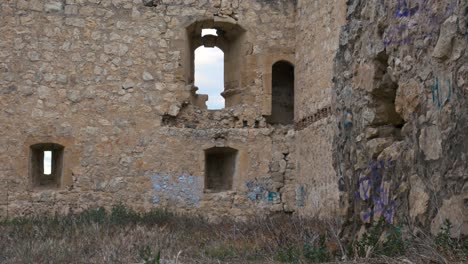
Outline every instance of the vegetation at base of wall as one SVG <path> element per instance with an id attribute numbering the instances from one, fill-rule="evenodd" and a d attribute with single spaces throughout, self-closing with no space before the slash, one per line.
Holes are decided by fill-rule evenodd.
<path id="1" fill-rule="evenodd" d="M 385 220 L 382 219 L 372 226 L 363 234 L 362 238 L 356 241 L 357 255 L 361 257 L 368 257 L 369 254 L 386 256 L 391 257 L 395 257 L 404 255 L 405 251 L 408 246 L 403 239 L 401 229 L 401 225 L 396 227 L 385 223 Z"/>
<path id="2" fill-rule="evenodd" d="M 443 252 L 448 255 L 462 255 L 468 259 L 468 239 L 464 239 L 464 240 L 451 237 L 451 233 L 453 228 L 453 226 L 450 220 L 446 219 L 443 224 L 440 231 L 435 238 L 435 243 L 439 250 Z"/>
<path id="3" fill-rule="evenodd" d="M 138 212 L 121 205 L 116 205 L 106 210 L 102 208 L 94 208 L 64 216 L 45 216 L 13 219 L 0 222 L 0 263 L 143 263 L 148 264 L 171 263 L 318 263 L 365 258 L 367 263 L 372 263 L 373 259 L 386 258 L 386 264 L 389 256 L 397 262 L 403 258 L 411 259 L 414 263 L 425 263 L 423 258 L 428 256 L 442 260 L 455 260 L 462 261 L 468 257 L 466 240 L 450 238 L 451 225 L 448 221 L 437 237 L 426 237 L 424 241 L 415 239 L 403 239 L 402 227 L 394 227 L 381 222 L 374 225 L 360 239 L 347 245 L 337 239 L 340 228 L 336 222 L 326 222 L 287 215 L 275 215 L 263 218 L 257 217 L 240 223 L 228 218 L 209 221 L 202 217 L 176 214 L 162 209 L 155 209 L 148 212 Z"/>

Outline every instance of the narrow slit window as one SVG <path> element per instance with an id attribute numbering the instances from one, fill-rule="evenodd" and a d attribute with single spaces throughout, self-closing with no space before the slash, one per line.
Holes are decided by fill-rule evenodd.
<path id="1" fill-rule="evenodd" d="M 44 175 L 51 175 L 52 169 L 52 151 L 44 151 L 43 167 Z"/>
<path id="2" fill-rule="evenodd" d="M 32 181 L 34 187 L 47 188 L 56 188 L 60 187 L 62 175 L 63 163 L 63 159 L 64 147 L 58 144 L 52 143 L 42 143 L 30 146 L 31 155 L 30 153 L 30 173 Z"/>
<path id="3" fill-rule="evenodd" d="M 225 102 L 224 98 L 221 94 L 224 90 L 224 54 L 222 50 L 217 47 L 209 48 L 202 46 L 195 50 L 195 86 L 199 88 L 199 94 L 204 94 L 208 95 L 207 108 L 211 110 L 222 109 L 225 107 Z"/>

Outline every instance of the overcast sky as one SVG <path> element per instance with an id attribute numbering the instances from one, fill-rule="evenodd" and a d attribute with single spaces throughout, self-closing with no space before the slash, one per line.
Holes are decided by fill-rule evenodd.
<path id="1" fill-rule="evenodd" d="M 224 90 L 224 53 L 218 48 L 206 48 L 202 46 L 195 50 L 195 85 L 200 89 L 196 92 L 199 94 L 207 94 L 209 98 L 208 97 L 207 105 L 208 109 L 220 109 L 224 108 L 224 98 L 220 95 Z M 214 32 L 207 30 L 203 30 L 203 35 L 208 33 L 210 34 L 214 34 Z"/>
<path id="2" fill-rule="evenodd" d="M 50 175 L 51 173 L 51 166 L 52 152 L 50 151 L 44 151 L 44 165 L 43 170 L 44 168 L 44 174 L 46 175 Z"/>

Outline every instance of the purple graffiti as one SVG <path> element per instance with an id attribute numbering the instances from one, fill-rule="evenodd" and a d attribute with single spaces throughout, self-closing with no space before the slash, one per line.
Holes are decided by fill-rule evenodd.
<path id="1" fill-rule="evenodd" d="M 432 10 L 432 1 L 424 0 L 417 1 L 414 7 L 410 7 L 408 0 L 398 0 L 394 14 L 399 19 L 398 24 L 390 26 L 386 31 L 383 41 L 385 47 L 410 44 L 418 40 L 422 40 L 427 39 L 431 40 L 436 39 L 438 33 L 438 29 L 441 23 L 454 13 L 457 5 L 456 0 L 452 0 L 447 6 L 444 11 L 436 13 Z M 418 30 L 422 24 L 431 25 L 433 29 L 429 32 L 422 33 L 418 33 Z M 402 18 L 414 16 L 419 13 L 418 23 L 413 20 L 406 22 L 408 20 L 400 20 Z M 416 29 L 415 36 L 411 36 L 411 29 Z"/>
<path id="2" fill-rule="evenodd" d="M 395 211 L 395 201 L 389 198 L 390 195 L 389 190 L 381 186 L 388 171 L 394 171 L 395 167 L 395 161 L 391 160 L 386 161 L 382 160 L 370 162 L 369 167 L 371 175 L 361 178 L 358 183 L 358 190 L 355 194 L 356 200 L 360 199 L 364 201 L 371 200 L 373 207 L 369 208 L 366 213 L 362 215 L 363 219 L 366 220 L 377 214 L 383 215 L 384 219 L 389 223 L 393 223 L 393 218 Z M 369 195 L 372 189 L 372 196 Z"/>

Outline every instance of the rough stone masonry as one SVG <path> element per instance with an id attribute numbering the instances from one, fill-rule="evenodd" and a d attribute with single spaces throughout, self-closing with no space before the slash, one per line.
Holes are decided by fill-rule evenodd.
<path id="1" fill-rule="evenodd" d="M 0 217 L 78 212 L 87 208 L 122 203 L 137 210 L 165 207 L 175 211 L 243 219 L 256 214 L 293 213 L 306 217 L 343 218 L 347 234 L 356 234 L 368 224 L 381 218 L 391 223 L 411 223 L 435 232 L 446 217 L 456 224 L 456 234 L 467 232 L 467 178 L 468 174 L 467 97 L 467 2 L 462 0 L 317 1 L 308 0 L 7 0 L 0 4 Z M 220 48 L 224 54 L 224 110 L 206 109 L 207 95 L 200 94 L 194 83 L 194 50 L 202 46 Z M 216 29 L 217 34 L 201 36 L 202 29 Z M 45 171 L 44 162 L 50 153 L 51 171 Z"/>

